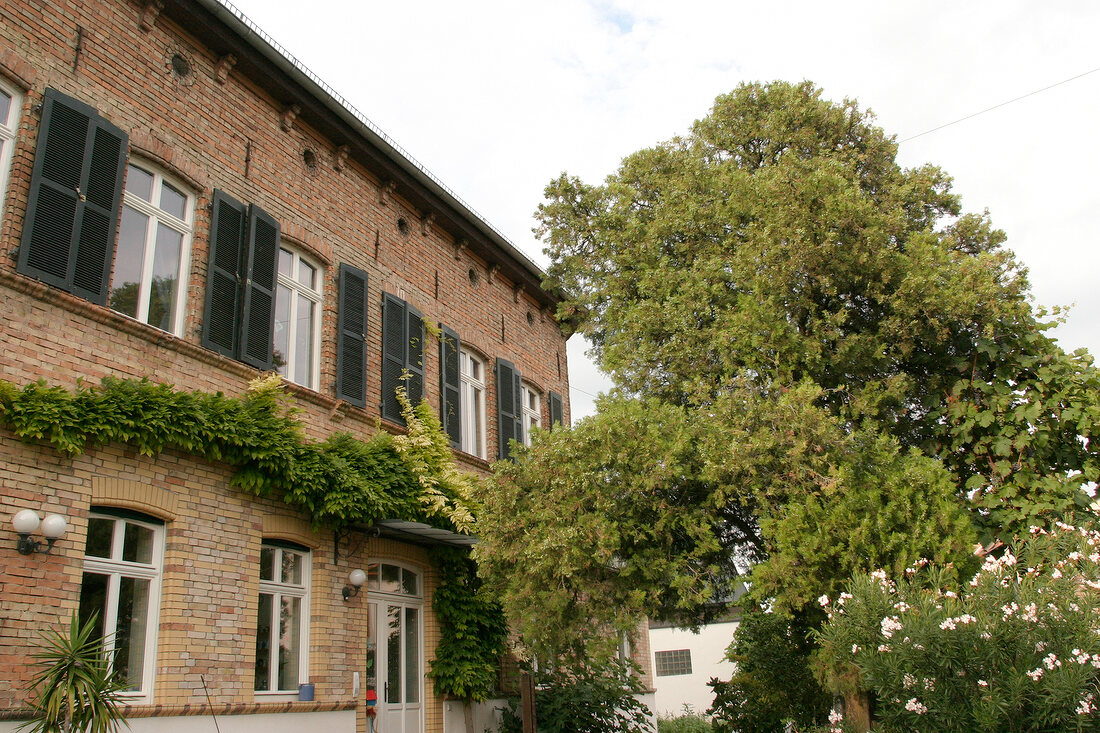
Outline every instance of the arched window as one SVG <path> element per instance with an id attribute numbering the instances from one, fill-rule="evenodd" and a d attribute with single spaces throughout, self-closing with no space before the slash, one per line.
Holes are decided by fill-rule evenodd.
<path id="1" fill-rule="evenodd" d="M 318 383 L 323 272 L 322 268 L 294 250 L 282 245 L 279 250 L 274 332 L 274 351 L 278 373 L 293 382 L 312 389 L 317 389 Z"/>
<path id="2" fill-rule="evenodd" d="M 91 510 L 84 557 L 79 612 L 82 622 L 94 617 L 111 665 L 125 680 L 127 692 L 152 700 L 160 594 L 164 549 L 164 525 L 159 520 L 127 511 L 100 508 Z"/>
<path id="3" fill-rule="evenodd" d="M 118 241 L 110 290 L 110 306 L 115 310 L 178 336 L 182 335 L 186 294 L 186 276 L 189 269 L 193 214 L 195 197 L 186 187 L 149 163 L 131 161 L 127 171 Z"/>
<path id="4" fill-rule="evenodd" d="M 307 548 L 283 542 L 265 541 L 261 546 L 260 571 L 254 690 L 265 693 L 296 693 L 300 683 L 308 681 L 308 655 L 309 637 L 311 554 Z"/>

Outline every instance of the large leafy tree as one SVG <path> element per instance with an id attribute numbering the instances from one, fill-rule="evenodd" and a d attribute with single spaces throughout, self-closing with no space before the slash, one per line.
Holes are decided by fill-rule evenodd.
<path id="1" fill-rule="evenodd" d="M 746 84 L 721 98 L 687 134 L 630 156 L 599 186 L 565 174 L 548 185 L 537 228 L 551 259 L 548 283 L 567 294 L 560 308 L 594 344 L 593 354 L 618 387 L 594 418 L 544 439 L 497 475 L 480 518 L 481 560 L 513 616 L 530 618 L 524 630 L 534 637 L 592 636 L 627 622 L 606 609 L 612 606 L 665 618 L 704 620 L 707 600 L 724 597 L 737 557 L 753 561 L 753 591 L 783 608 L 798 609 L 860 568 L 902 567 L 920 554 L 961 562 L 975 537 L 1007 536 L 1087 503 L 1081 487 L 1097 478 L 1098 376 L 1087 353 L 1065 354 L 1046 333 L 1049 326 L 1031 304 L 1026 274 L 985 214 L 964 214 L 947 175 L 933 165 L 905 170 L 895 162 L 896 144 L 854 101 L 828 102 L 812 84 Z"/>

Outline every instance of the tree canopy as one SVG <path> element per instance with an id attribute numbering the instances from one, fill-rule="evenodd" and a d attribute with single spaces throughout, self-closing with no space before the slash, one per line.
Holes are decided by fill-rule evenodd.
<path id="1" fill-rule="evenodd" d="M 1026 274 L 987 215 L 963 213 L 949 176 L 931 164 L 906 170 L 896 163 L 897 145 L 855 101 L 829 102 L 811 83 L 744 84 L 725 96 L 685 135 L 625 157 L 616 173 L 597 186 L 565 174 L 548 184 L 537 227 L 551 261 L 547 283 L 567 294 L 559 309 L 592 341 L 594 357 L 617 385 L 592 418 L 538 439 L 494 480 L 479 518 L 480 559 L 513 616 L 531 615 L 530 634 L 548 636 L 569 630 L 627 624 L 610 606 L 675 620 L 705 620 L 712 603 L 726 597 L 740 558 L 752 562 L 753 592 L 783 608 L 799 608 L 859 570 L 904 566 L 921 556 L 964 562 L 973 540 L 1013 534 L 1087 504 L 1084 484 L 1096 479 L 1100 381 L 1087 352 L 1064 353 L 1047 333 L 1051 323 L 1032 305 Z"/>

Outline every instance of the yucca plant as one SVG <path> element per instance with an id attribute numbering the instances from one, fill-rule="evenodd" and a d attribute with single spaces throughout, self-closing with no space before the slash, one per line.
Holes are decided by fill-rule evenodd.
<path id="1" fill-rule="evenodd" d="M 36 733 L 111 733 L 126 723 L 119 708 L 119 697 L 123 689 L 122 681 L 109 665 L 103 649 L 103 639 L 97 635 L 97 619 L 95 615 L 83 624 L 74 612 L 67 635 L 64 631 L 52 630 L 43 633 L 40 648 L 32 655 L 41 669 L 32 680 L 33 698 L 30 703 L 34 714 L 21 728 Z"/>

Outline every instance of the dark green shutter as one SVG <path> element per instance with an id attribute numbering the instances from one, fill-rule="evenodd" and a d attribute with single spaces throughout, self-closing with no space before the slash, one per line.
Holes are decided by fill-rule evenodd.
<path id="1" fill-rule="evenodd" d="M 240 361 L 262 370 L 274 369 L 273 350 L 273 337 L 277 264 L 280 236 L 280 227 L 277 221 L 257 206 L 251 204 L 249 211 L 248 245 L 244 284 L 240 348 Z"/>
<path id="2" fill-rule="evenodd" d="M 460 384 L 460 368 L 459 363 L 460 343 L 459 334 L 443 325 L 440 343 L 440 369 L 441 421 L 453 447 L 459 448 L 461 443 Z"/>
<path id="3" fill-rule="evenodd" d="M 383 294 L 382 389 L 382 398 L 381 411 L 384 418 L 403 424 L 404 420 L 401 413 L 401 407 L 396 397 L 396 389 L 401 383 L 401 375 L 405 368 L 405 362 L 407 338 L 407 307 L 403 301 L 389 294 Z"/>
<path id="4" fill-rule="evenodd" d="M 497 386 L 498 424 L 498 454 L 501 459 L 511 458 L 510 440 L 523 441 L 522 422 L 522 412 L 521 375 L 511 362 L 498 358 L 496 370 Z"/>
<path id="5" fill-rule="evenodd" d="M 220 190 L 215 190 L 212 206 L 207 292 L 203 327 L 202 342 L 205 347 L 231 358 L 237 358 L 238 325 L 240 321 L 240 302 L 241 282 L 240 271 L 242 264 L 246 218 L 246 207 Z"/>
<path id="6" fill-rule="evenodd" d="M 422 315 L 412 306 L 406 305 L 407 317 L 406 369 L 408 373 L 408 378 L 405 383 L 407 394 L 412 405 L 418 405 L 424 396 L 425 361 L 426 357 L 425 344 L 425 329 Z"/>
<path id="7" fill-rule="evenodd" d="M 366 402 L 367 326 L 368 321 L 367 272 L 346 264 L 340 264 L 337 340 L 337 372 L 336 397 L 359 407 L 365 407 Z"/>
<path id="8" fill-rule="evenodd" d="M 562 396 L 554 391 L 549 392 L 551 430 L 556 425 L 564 425 L 563 410 L 563 403 Z"/>
<path id="9" fill-rule="evenodd" d="M 122 191 L 123 173 L 126 161 L 128 137 L 122 130 L 103 119 L 91 106 L 48 88 L 44 97 L 40 130 L 18 262 L 18 271 L 98 304 L 106 304 Z"/>

